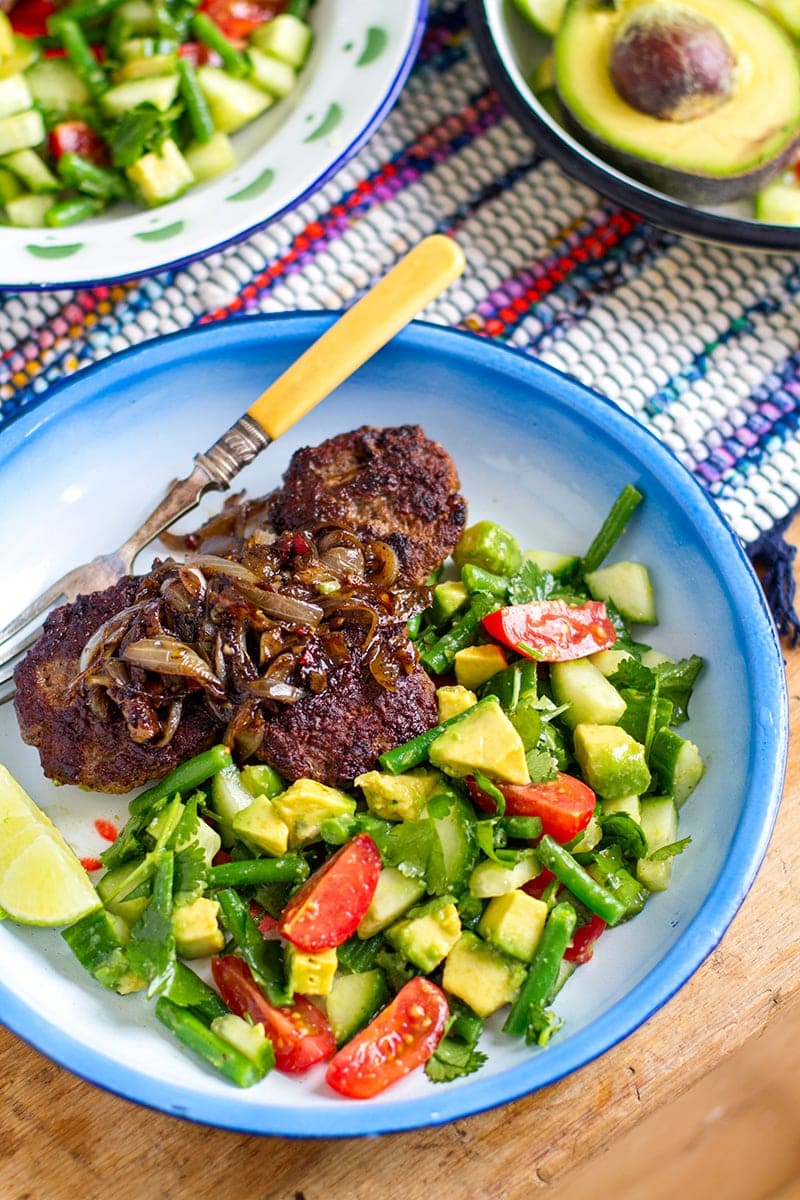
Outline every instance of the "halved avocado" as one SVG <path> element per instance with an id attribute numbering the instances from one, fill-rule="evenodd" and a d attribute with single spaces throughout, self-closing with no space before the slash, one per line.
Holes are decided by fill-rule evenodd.
<path id="1" fill-rule="evenodd" d="M 585 144 L 606 160 L 659 190 L 696 204 L 722 204 L 755 193 L 783 170 L 800 144 L 800 56 L 786 31 L 764 11 L 748 0 L 579 0 L 569 0 L 554 46 L 555 84 L 568 121 Z M 733 59 L 732 86 L 727 96 L 709 113 L 678 121 L 640 111 L 622 98 L 612 76 L 612 50 L 623 29 L 657 7 L 659 20 L 678 10 L 690 10 L 695 17 L 716 27 L 730 50 Z"/>

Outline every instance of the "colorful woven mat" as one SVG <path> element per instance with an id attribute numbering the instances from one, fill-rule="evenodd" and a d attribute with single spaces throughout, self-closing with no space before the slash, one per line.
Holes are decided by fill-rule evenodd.
<path id="1" fill-rule="evenodd" d="M 745 253 L 664 233 L 570 179 L 532 143 L 501 105 L 474 47 L 461 3 L 451 0 L 433 2 L 422 52 L 395 108 L 361 152 L 308 201 L 246 242 L 182 268 L 130 283 L 79 290 L 0 295 L 0 426 L 41 397 L 51 384 L 81 367 L 145 339 L 200 323 L 259 312 L 346 307 L 419 237 L 437 230 L 457 235 L 469 259 L 466 276 L 424 317 L 517 347 L 602 392 L 637 418 L 665 443 L 706 488 L 750 552 L 767 558 L 767 586 L 780 631 L 797 634 L 792 605 L 791 549 L 778 536 L 800 500 L 800 257 Z"/>

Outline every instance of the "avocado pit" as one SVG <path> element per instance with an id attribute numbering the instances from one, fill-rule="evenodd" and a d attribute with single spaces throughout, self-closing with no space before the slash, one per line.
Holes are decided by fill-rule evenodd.
<path id="1" fill-rule="evenodd" d="M 657 2 L 637 8 L 622 23 L 613 39 L 609 64 L 612 79 L 620 96 L 635 109 L 659 119 L 682 122 L 706 115 L 730 98 L 734 90 L 735 61 L 729 45 L 721 32 L 710 20 L 684 6 Z"/>

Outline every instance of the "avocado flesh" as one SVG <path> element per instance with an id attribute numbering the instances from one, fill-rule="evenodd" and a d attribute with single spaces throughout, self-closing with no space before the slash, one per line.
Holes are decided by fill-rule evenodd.
<path id="1" fill-rule="evenodd" d="M 571 0 L 555 42 L 554 65 L 556 84 L 567 118 L 578 129 L 581 139 L 604 158 L 654 187 L 694 203 L 724 203 L 753 193 L 786 166 L 800 142 L 800 58 L 788 35 L 774 20 L 747 0 L 681 0 L 681 4 L 711 21 L 728 39 L 736 59 L 734 94 L 708 115 L 681 122 L 659 119 L 638 111 L 621 98 L 612 81 L 608 65 L 615 32 L 621 21 L 648 0 L 621 0 L 613 9 L 599 0 Z"/>

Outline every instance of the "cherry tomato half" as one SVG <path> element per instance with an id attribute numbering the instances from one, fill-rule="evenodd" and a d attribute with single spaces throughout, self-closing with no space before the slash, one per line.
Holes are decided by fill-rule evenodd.
<path id="1" fill-rule="evenodd" d="M 560 772 L 553 780 L 523 785 L 497 784 L 505 799 L 505 813 L 510 816 L 537 816 L 541 819 L 543 832 L 563 844 L 571 841 L 586 828 L 595 809 L 596 799 L 594 791 L 578 778 Z M 495 812 L 495 801 L 481 789 L 471 776 L 467 782 L 472 799 L 483 811 Z"/>
<path id="2" fill-rule="evenodd" d="M 48 142 L 53 157 L 57 159 L 66 153 L 71 152 L 100 165 L 107 165 L 110 160 L 107 143 L 83 120 L 69 120 L 57 124 L 50 132 Z"/>
<path id="3" fill-rule="evenodd" d="M 275 1065 L 278 1070 L 288 1073 L 300 1073 L 331 1057 L 335 1050 L 335 1040 L 326 1017 L 311 1001 L 300 995 L 296 996 L 292 1005 L 276 1007 L 270 1003 L 256 982 L 244 960 L 234 955 L 212 958 L 212 975 L 224 1001 L 235 1015 L 244 1017 L 249 1015 L 255 1023 L 262 1023 L 275 1051 Z"/>
<path id="4" fill-rule="evenodd" d="M 369 834 L 359 834 L 343 846 L 307 880 L 291 898 L 279 920 L 280 935 L 305 952 L 314 953 L 340 945 L 355 933 L 372 900 L 377 885 L 382 863 L 380 852 Z"/>
<path id="5" fill-rule="evenodd" d="M 211 17 L 226 36 L 235 42 L 245 42 L 255 28 L 269 21 L 286 7 L 286 0 L 203 0 L 200 9 Z"/>
<path id="6" fill-rule="evenodd" d="M 592 914 L 587 922 L 576 929 L 573 934 L 571 944 L 564 953 L 564 959 L 579 964 L 589 961 L 593 954 L 595 943 L 607 926 L 606 922 L 596 914 Z"/>
<path id="7" fill-rule="evenodd" d="M 340 1094 L 353 1099 L 368 1099 L 378 1094 L 428 1060 L 435 1051 L 444 1032 L 449 1015 L 448 1002 L 443 992 L 425 977 L 415 977 L 404 986 L 390 1003 L 360 1032 L 337 1052 L 328 1065 L 325 1077 L 329 1085 Z"/>
<path id="8" fill-rule="evenodd" d="M 609 647 L 616 641 L 616 632 L 607 614 L 605 604 L 600 601 L 588 601 L 580 605 L 570 604 L 563 600 L 554 599 L 504 607 L 483 617 L 483 625 L 490 636 L 524 656 L 546 662 L 564 661 L 585 656 Z"/>
<path id="9" fill-rule="evenodd" d="M 49 18 L 56 12 L 56 5 L 50 0 L 18 0 L 8 15 L 11 25 L 14 32 L 25 37 L 31 38 L 44 37 L 48 31 L 47 25 Z"/>

